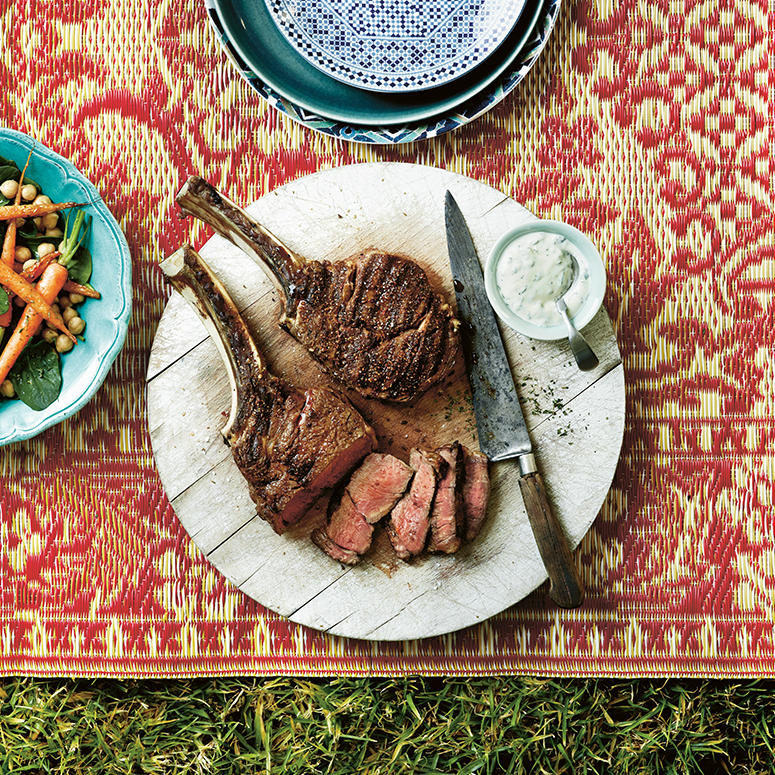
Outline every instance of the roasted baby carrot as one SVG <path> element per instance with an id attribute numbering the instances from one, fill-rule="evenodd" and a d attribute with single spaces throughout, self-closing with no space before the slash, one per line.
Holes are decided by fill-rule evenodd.
<path id="1" fill-rule="evenodd" d="M 30 282 L 38 279 L 41 275 L 47 266 L 57 259 L 61 255 L 57 250 L 39 259 L 27 269 L 24 269 L 19 273 L 21 277 Z"/>
<path id="2" fill-rule="evenodd" d="M 29 204 L 19 204 L 0 206 L 0 220 L 6 220 L 20 218 L 28 218 L 37 217 L 67 209 L 83 206 L 87 203 L 65 202 L 51 203 Z"/>
<path id="3" fill-rule="evenodd" d="M 14 262 L 16 243 L 16 221 L 12 220 L 7 226 L 2 249 L 2 255 L 0 259 L 4 265 L 12 270 Z M 10 305 L 12 294 L 6 290 L 9 302 L 9 307 L 4 313 L 0 313 L 0 326 L 5 328 L 9 326 L 12 318 L 12 311 Z"/>
<path id="4" fill-rule="evenodd" d="M 0 354 L 0 384 L 4 381 L 23 350 L 31 338 L 43 322 L 44 318 L 32 305 L 28 304 L 11 336 Z M 68 269 L 63 265 L 55 262 L 46 267 L 37 285 L 41 296 L 49 305 L 57 298 L 68 276 Z"/>
<path id="5" fill-rule="evenodd" d="M 87 285 L 83 285 L 71 280 L 67 280 L 63 286 L 63 290 L 72 293 L 76 293 L 88 298 L 101 299 L 101 294 L 97 290 Z"/>
<path id="6" fill-rule="evenodd" d="M 17 220 L 13 219 L 8 223 L 0 259 L 8 267 L 13 268 L 14 262 L 16 244 L 17 224 Z M 24 181 L 24 177 L 32 155 L 32 150 L 30 150 L 27 160 L 21 172 L 14 201 L 14 206 L 19 206 L 21 199 L 21 194 Z M 10 325 L 12 317 L 12 312 L 10 304 L 8 310 L 4 313 L 0 314 L 0 326 L 5 328 Z M 9 303 L 12 296 L 9 293 Z"/>
<path id="7" fill-rule="evenodd" d="M 18 296 L 26 303 L 35 307 L 40 314 L 55 327 L 67 335 L 74 341 L 76 340 L 66 326 L 61 316 L 51 308 L 51 303 L 46 301 L 38 290 L 20 275 L 0 261 L 0 284 L 8 289 Z"/>

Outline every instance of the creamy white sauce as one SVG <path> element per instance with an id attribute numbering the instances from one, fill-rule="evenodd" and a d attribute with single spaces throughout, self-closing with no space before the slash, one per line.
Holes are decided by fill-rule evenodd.
<path id="1" fill-rule="evenodd" d="M 571 318 L 578 312 L 589 293 L 590 285 L 588 266 L 582 255 L 570 241 L 558 235 L 544 232 L 532 232 L 519 237 L 506 246 L 497 265 L 495 274 L 498 287 L 503 300 L 514 313 L 524 320 L 536 326 L 549 326 L 561 324 L 562 318 L 556 309 L 555 302 L 569 286 L 574 272 L 570 252 L 576 257 L 580 272 L 576 282 L 564 298 Z"/>

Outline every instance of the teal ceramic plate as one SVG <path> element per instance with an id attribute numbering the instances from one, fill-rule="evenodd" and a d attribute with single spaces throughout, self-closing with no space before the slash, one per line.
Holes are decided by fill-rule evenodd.
<path id="1" fill-rule="evenodd" d="M 44 410 L 34 411 L 18 400 L 4 400 L 0 402 L 0 445 L 32 438 L 46 429 L 72 416 L 90 400 L 104 380 L 113 362 L 124 344 L 131 312 L 132 287 L 130 254 L 124 235 L 94 186 L 68 161 L 23 133 L 0 127 L 0 156 L 13 160 L 21 168 L 32 150 L 27 176 L 41 186 L 44 192 L 55 201 L 76 201 L 89 203 L 84 209 L 92 218 L 88 247 L 93 257 L 92 285 L 101 292 L 101 300 L 87 299 L 80 308 L 87 323 L 84 340 L 62 358 L 62 390 L 57 400 Z"/>
<path id="2" fill-rule="evenodd" d="M 264 2 L 253 0 L 205 0 L 210 16 L 243 75 L 270 99 L 277 95 L 298 110 L 309 112 L 330 121 L 361 127 L 373 127 L 411 124 L 458 112 L 460 106 L 475 98 L 489 87 L 499 88 L 498 80 L 511 74 L 514 68 L 522 65 L 546 8 L 546 0 L 529 0 L 516 25 L 504 42 L 480 65 L 447 85 L 418 92 L 386 93 L 370 91 L 336 80 L 306 61 L 284 37 L 270 15 Z"/>

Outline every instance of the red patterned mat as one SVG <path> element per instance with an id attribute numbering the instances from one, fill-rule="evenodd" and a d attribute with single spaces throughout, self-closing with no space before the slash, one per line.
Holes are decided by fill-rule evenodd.
<path id="1" fill-rule="evenodd" d="M 199 0 L 169 2 L 19 0 L 0 9 L 4 41 L 0 119 L 68 157 L 93 180 L 125 230 L 134 257 L 135 311 L 125 348 L 95 399 L 74 418 L 35 439 L 0 449 L 0 672 L 46 675 L 387 674 L 768 675 L 775 673 L 775 535 L 773 505 L 775 498 L 775 235 L 773 171 L 774 13 L 766 2 L 708 3 L 566 2 L 546 51 L 520 87 L 481 119 L 432 141 L 392 148 L 347 144 L 313 132 L 280 115 L 250 92 L 215 41 Z M 170 508 L 154 467 L 146 425 L 144 379 L 152 340 L 167 294 L 154 262 L 187 238 L 201 244 L 208 234 L 176 219 L 172 196 L 189 172 L 201 172 L 244 203 L 300 175 L 333 165 L 396 159 L 449 168 L 497 187 L 541 215 L 564 219 L 584 229 L 600 247 L 610 272 L 606 304 L 615 324 L 627 375 L 628 418 L 621 460 L 609 498 L 577 554 L 589 596 L 582 610 L 567 613 L 551 607 L 544 589 L 479 627 L 432 640 L 397 644 L 344 641 L 286 623 L 227 584 L 194 547 Z"/>

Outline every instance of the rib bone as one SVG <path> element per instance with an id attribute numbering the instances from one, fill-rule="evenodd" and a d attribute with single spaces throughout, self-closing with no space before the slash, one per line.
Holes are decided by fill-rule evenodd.
<path id="1" fill-rule="evenodd" d="M 336 391 L 324 388 L 314 388 L 301 392 L 270 372 L 245 323 L 224 287 L 192 247 L 185 245 L 159 265 L 173 286 L 201 316 L 227 368 L 232 390 L 231 410 L 222 434 L 231 448 L 234 460 L 247 481 L 259 515 L 279 533 L 302 518 L 324 491 L 341 481 L 377 445 L 374 432 L 348 400 Z"/>
<path id="2" fill-rule="evenodd" d="M 433 291 L 422 268 L 407 257 L 372 250 L 335 262 L 308 260 L 294 252 L 201 177 L 191 177 L 176 197 L 183 213 L 198 217 L 247 253 L 263 268 L 283 297 L 284 306 L 278 322 L 313 354 L 322 367 L 345 385 L 366 396 L 400 402 L 411 401 L 452 372 L 459 347 L 457 332 L 458 323 L 444 298 Z"/>

